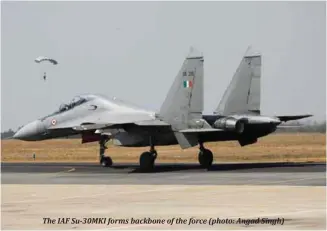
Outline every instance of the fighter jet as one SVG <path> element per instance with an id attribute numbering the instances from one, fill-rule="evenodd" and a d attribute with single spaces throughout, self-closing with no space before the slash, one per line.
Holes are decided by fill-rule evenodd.
<path id="1" fill-rule="evenodd" d="M 109 99 L 101 95 L 87 94 L 75 98 L 69 103 L 61 106 L 58 111 L 37 120 L 26 125 L 15 134 L 13 138 L 29 141 L 43 140 L 72 135 L 81 134 L 82 143 L 99 141 L 100 147 L 100 165 L 110 167 L 113 163 L 110 157 L 104 155 L 107 143 L 111 138 L 114 144 L 127 147 L 142 147 L 149 146 L 150 150 L 141 154 L 139 159 L 141 171 L 148 171 L 153 168 L 157 153 L 155 146 L 179 144 L 182 149 L 193 147 L 199 145 L 198 161 L 202 167 L 209 168 L 213 161 L 213 155 L 211 151 L 204 147 L 204 142 L 237 140 L 243 146 L 255 143 L 259 138 L 274 132 L 281 123 L 286 121 L 308 117 L 312 115 L 286 116 L 265 116 L 260 114 L 260 99 L 261 55 L 245 54 L 231 82 L 217 108 L 212 115 L 203 115 L 203 64 L 204 60 L 203 56 L 190 56 L 186 58 L 171 87 L 158 113 L 137 107 L 117 99 Z"/>
<path id="2" fill-rule="evenodd" d="M 104 155 L 107 148 L 106 144 L 111 138 L 114 144 L 127 147 L 135 147 L 150 146 L 150 150 L 141 154 L 140 159 L 140 166 L 142 170 L 152 169 L 157 156 L 156 145 L 164 145 L 177 144 L 176 135 L 178 138 L 184 134 L 180 132 L 185 129 L 193 127 L 201 122 L 206 123 L 201 119 L 203 108 L 203 64 L 204 60 L 203 56 L 197 56 L 191 55 L 186 58 L 171 87 L 168 94 L 161 107 L 159 113 L 141 108 L 116 98 L 112 99 L 102 95 L 94 94 L 86 94 L 75 97 L 69 103 L 61 105 L 58 110 L 48 115 L 38 119 L 24 126 L 16 132 L 13 138 L 28 141 L 37 141 L 81 134 L 82 143 L 98 141 L 100 146 L 100 164 L 103 166 L 112 166 L 112 161 L 110 157 Z"/>

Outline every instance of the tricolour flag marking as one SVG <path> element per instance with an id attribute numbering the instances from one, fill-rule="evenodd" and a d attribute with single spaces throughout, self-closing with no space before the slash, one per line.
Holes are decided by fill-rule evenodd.
<path id="1" fill-rule="evenodd" d="M 193 87 L 193 84 L 191 80 L 184 80 L 183 84 L 184 88 L 189 88 Z"/>

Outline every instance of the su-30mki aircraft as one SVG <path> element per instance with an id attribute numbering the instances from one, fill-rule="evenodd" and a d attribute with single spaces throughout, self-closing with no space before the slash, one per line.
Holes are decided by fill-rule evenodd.
<path id="1" fill-rule="evenodd" d="M 28 141 L 37 141 L 81 134 L 82 143 L 99 141 L 100 147 L 100 165 L 105 166 L 110 166 L 114 163 L 109 156 L 105 156 L 106 143 L 112 138 L 113 144 L 128 147 L 150 147 L 149 151 L 145 151 L 140 156 L 139 163 L 142 171 L 152 170 L 157 154 L 155 146 L 179 144 L 182 149 L 193 147 L 199 145 L 198 159 L 201 166 L 207 168 L 211 166 L 213 161 L 213 153 L 204 147 L 204 142 L 237 140 L 243 146 L 255 143 L 259 138 L 274 132 L 282 122 L 308 117 L 312 115 L 286 116 L 264 116 L 260 114 L 260 89 L 261 67 L 261 55 L 253 55 L 249 54 L 244 56 L 236 72 L 219 105 L 212 115 L 203 115 L 203 93 L 204 60 L 203 56 L 188 56 L 185 60 L 169 91 L 167 96 L 158 113 L 133 106 L 116 98 L 110 99 L 104 96 L 92 94 L 81 95 L 74 98 L 70 103 L 61 105 L 58 111 L 25 125 L 15 134 L 13 138 Z"/>

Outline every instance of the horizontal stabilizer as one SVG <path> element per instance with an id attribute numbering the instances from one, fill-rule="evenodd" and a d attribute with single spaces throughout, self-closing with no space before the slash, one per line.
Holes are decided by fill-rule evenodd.
<path id="1" fill-rule="evenodd" d="M 306 114 L 308 115 L 303 115 L 287 116 L 276 116 L 283 122 L 294 120 L 297 120 L 309 117 L 311 117 L 314 115 Z"/>

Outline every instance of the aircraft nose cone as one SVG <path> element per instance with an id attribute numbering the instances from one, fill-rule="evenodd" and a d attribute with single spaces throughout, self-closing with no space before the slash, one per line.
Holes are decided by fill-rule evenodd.
<path id="1" fill-rule="evenodd" d="M 25 140 L 28 141 L 37 140 L 37 136 L 39 136 L 43 131 L 44 133 L 44 128 L 42 122 L 38 120 L 36 120 L 24 126 L 15 133 L 13 137 L 15 139 Z"/>

